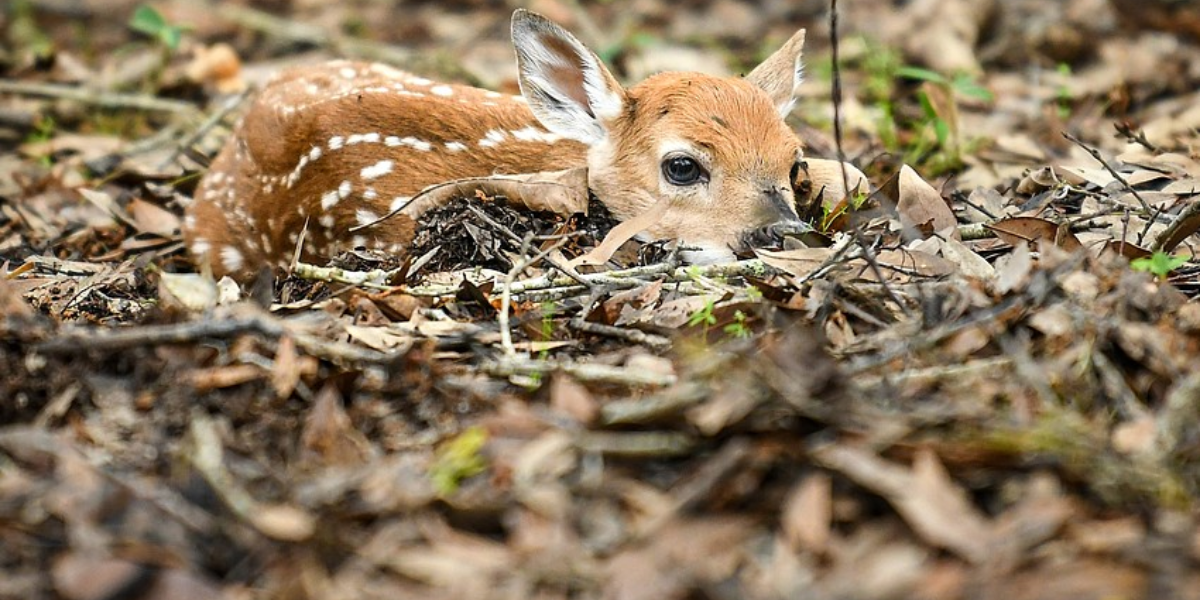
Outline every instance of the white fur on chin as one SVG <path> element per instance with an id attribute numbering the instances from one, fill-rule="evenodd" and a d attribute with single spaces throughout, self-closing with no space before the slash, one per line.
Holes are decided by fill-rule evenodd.
<path id="1" fill-rule="evenodd" d="M 732 250 L 724 246 L 706 245 L 694 245 L 690 248 L 681 250 L 680 255 L 684 262 L 688 264 L 704 265 L 731 262 L 735 261 L 736 257 Z"/>

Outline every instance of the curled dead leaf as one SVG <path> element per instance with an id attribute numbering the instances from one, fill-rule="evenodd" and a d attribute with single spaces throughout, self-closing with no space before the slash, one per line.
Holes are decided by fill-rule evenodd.
<path id="1" fill-rule="evenodd" d="M 1001 240 L 1014 246 L 1023 243 L 1029 244 L 1032 249 L 1037 249 L 1041 243 L 1049 242 L 1069 252 L 1073 252 L 1083 248 L 1082 244 L 1070 230 L 1068 225 L 1064 224 L 1060 225 L 1039 217 L 1011 217 L 986 226 Z"/>

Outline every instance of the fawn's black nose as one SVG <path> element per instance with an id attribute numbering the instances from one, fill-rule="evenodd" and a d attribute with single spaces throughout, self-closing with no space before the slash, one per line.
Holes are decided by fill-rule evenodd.
<path id="1" fill-rule="evenodd" d="M 775 247 L 781 246 L 786 238 L 805 234 L 814 231 L 812 227 L 806 223 L 796 220 L 787 220 L 773 223 L 750 231 L 746 237 L 746 245 L 752 248 Z"/>

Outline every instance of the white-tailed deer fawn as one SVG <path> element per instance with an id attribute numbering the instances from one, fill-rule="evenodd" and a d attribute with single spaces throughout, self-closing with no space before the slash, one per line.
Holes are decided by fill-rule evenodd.
<path id="1" fill-rule="evenodd" d="M 356 246 L 402 253 L 414 237 L 416 215 L 403 212 L 368 228 L 351 231 L 403 206 L 425 186 L 463 177 L 541 172 L 587 165 L 590 189 L 618 220 L 628 220 L 666 201 L 664 216 L 639 236 L 645 239 L 673 239 L 696 249 L 684 258 L 698 263 L 726 259 L 753 240 L 798 226 L 792 188 L 801 167 L 801 143 L 784 121 L 801 78 L 802 29 L 744 79 L 682 72 L 661 73 L 625 90 L 595 55 L 568 32 L 538 15 L 519 9 L 512 17 L 512 38 L 517 54 L 521 97 L 474 88 L 434 82 L 381 65 L 341 61 L 284 71 L 263 89 L 201 182 L 183 224 L 186 244 L 198 263 L 208 262 L 217 276 L 225 274 L 244 279 L 265 266 L 286 266 L 299 242 L 304 260 L 322 259 Z"/>

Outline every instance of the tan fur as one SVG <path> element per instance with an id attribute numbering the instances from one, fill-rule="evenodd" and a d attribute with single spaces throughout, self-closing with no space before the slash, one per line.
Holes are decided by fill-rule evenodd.
<path id="1" fill-rule="evenodd" d="M 746 231 L 795 218 L 789 173 L 800 156 L 800 143 L 779 114 L 789 105 L 802 32 L 746 80 L 691 73 L 663 73 L 625 90 L 574 37 L 535 15 L 519 11 L 514 17 L 514 41 L 525 53 L 523 66 L 559 87 L 539 96 L 541 81 L 522 71 L 522 87 L 536 111 L 521 97 L 430 81 L 381 65 L 339 61 L 282 72 L 262 90 L 200 184 L 184 225 L 185 242 L 198 263 L 209 263 L 215 274 L 247 279 L 264 266 L 286 266 L 301 238 L 302 259 L 319 260 L 356 245 L 403 254 L 414 236 L 416 215 L 405 213 L 351 234 L 350 229 L 386 214 L 428 185 L 465 177 L 558 170 L 588 164 L 590 187 L 619 220 L 631 218 L 662 200 L 671 203 L 664 218 L 642 237 L 676 239 L 719 253 L 740 246 Z M 684 187 L 667 185 L 662 175 L 663 145 L 670 141 L 703 162 L 711 178 L 706 184 Z M 548 68 L 529 67 L 530 57 L 551 56 Z M 599 84 L 585 89 L 586 72 Z"/>

